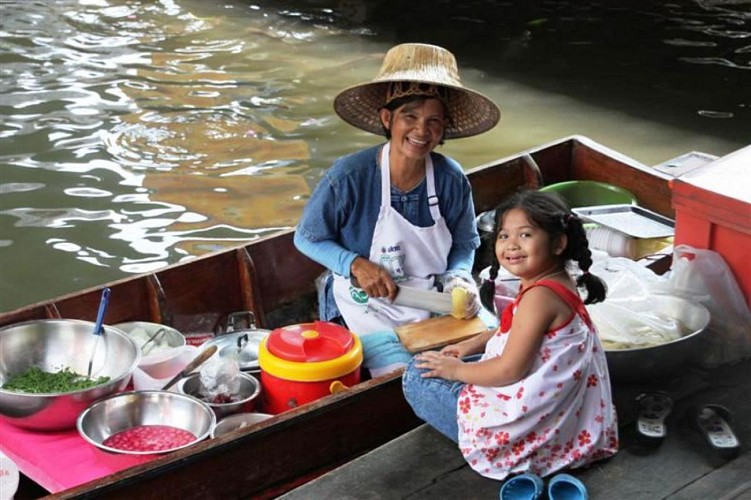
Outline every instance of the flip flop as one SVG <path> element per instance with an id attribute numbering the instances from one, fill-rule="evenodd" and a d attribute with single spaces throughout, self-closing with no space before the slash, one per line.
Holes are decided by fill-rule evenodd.
<path id="1" fill-rule="evenodd" d="M 584 484 L 578 479 L 568 474 L 563 473 L 553 476 L 548 485 L 548 500 L 587 500 L 588 496 L 587 490 Z"/>
<path id="2" fill-rule="evenodd" d="M 738 438 L 732 427 L 732 417 L 729 411 L 726 407 L 715 404 L 707 404 L 696 409 L 694 415 L 694 422 L 698 429 L 705 437 L 712 448 L 716 450 L 721 457 L 728 459 L 732 458 L 738 455 L 740 448 L 740 443 Z"/>
<path id="3" fill-rule="evenodd" d="M 523 473 L 512 477 L 504 483 L 500 490 L 499 496 L 500 500 L 534 500 L 540 498 L 543 492 L 543 481 L 541 477 L 532 473 Z"/>
<path id="4" fill-rule="evenodd" d="M 654 446 L 661 444 L 667 434 L 667 428 L 666 421 L 673 408 L 673 404 L 671 399 L 665 392 L 653 392 L 649 393 L 643 393 L 636 397 L 635 402 L 637 414 L 636 425 L 637 434 L 639 442 L 649 445 Z"/>

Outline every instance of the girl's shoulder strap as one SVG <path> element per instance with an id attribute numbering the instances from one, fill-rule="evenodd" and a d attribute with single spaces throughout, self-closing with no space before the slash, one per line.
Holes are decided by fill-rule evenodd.
<path id="1" fill-rule="evenodd" d="M 550 289 L 554 292 L 574 311 L 580 315 L 587 325 L 591 328 L 593 328 L 592 321 L 580 296 L 576 293 L 564 285 L 554 280 L 540 280 L 521 292 L 517 299 L 517 303 L 521 296 L 529 290 L 537 286 L 543 286 Z"/>

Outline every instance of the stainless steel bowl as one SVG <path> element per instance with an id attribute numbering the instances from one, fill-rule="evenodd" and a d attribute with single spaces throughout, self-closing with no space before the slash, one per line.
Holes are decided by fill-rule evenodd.
<path id="1" fill-rule="evenodd" d="M 705 333 L 710 320 L 710 313 L 703 305 L 690 302 L 680 297 L 667 295 L 656 295 L 640 304 L 634 303 L 635 307 L 641 307 L 645 310 L 658 311 L 664 316 L 676 319 L 687 328 L 688 333 L 678 339 L 650 347 L 619 349 L 605 349 L 610 376 L 613 381 L 626 383 L 649 382 L 663 378 L 689 365 L 692 357 L 701 345 L 700 340 Z"/>
<path id="2" fill-rule="evenodd" d="M 80 320 L 58 319 L 32 321 L 11 325 L 0 329 L 0 417 L 17 426 L 34 430 L 57 430 L 73 428 L 80 413 L 92 402 L 125 388 L 140 360 L 140 349 L 123 331 L 110 326 L 104 326 L 104 332 L 95 348 L 94 323 Z M 33 394 L 5 390 L 1 387 L 13 376 L 35 366 L 45 371 L 54 372 L 67 367 L 85 377 L 92 352 L 94 352 L 92 371 L 92 378 L 103 376 L 111 377 L 109 381 L 91 388 L 72 392 Z"/>
<path id="3" fill-rule="evenodd" d="M 222 418 L 232 414 L 243 412 L 252 412 L 255 408 L 256 402 L 261 392 L 261 383 L 252 375 L 241 371 L 237 376 L 240 380 L 240 384 L 238 392 L 232 395 L 236 400 L 229 403 L 213 403 L 205 400 L 201 383 L 199 373 L 194 373 L 181 380 L 178 385 L 178 390 L 182 393 L 198 398 L 207 403 L 209 407 L 213 410 L 217 418 Z"/>
<path id="4" fill-rule="evenodd" d="M 208 437 L 216 422 L 216 417 L 207 404 L 193 397 L 173 392 L 156 390 L 128 392 L 112 395 L 89 406 L 79 417 L 76 424 L 79 433 L 85 440 L 103 450 L 115 453 L 142 455 L 165 453 L 190 446 Z M 188 444 L 161 451 L 128 451 L 110 447 L 103 444 L 106 439 L 122 431 L 138 426 L 163 425 L 174 427 L 188 431 L 195 435 L 196 440 Z"/>
<path id="5" fill-rule="evenodd" d="M 250 427 L 273 417 L 273 415 L 262 413 L 236 413 L 223 418 L 217 422 L 216 426 L 212 429 L 211 436 L 212 438 L 243 428 Z"/>

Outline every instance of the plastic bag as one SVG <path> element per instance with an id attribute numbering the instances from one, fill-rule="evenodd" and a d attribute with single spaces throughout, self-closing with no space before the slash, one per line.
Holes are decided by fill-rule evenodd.
<path id="1" fill-rule="evenodd" d="M 738 284 L 724 260 L 718 252 L 681 245 L 674 249 L 672 268 L 664 275 L 658 275 L 637 262 L 623 258 L 604 259 L 593 264 L 591 272 L 604 279 L 608 286 L 607 298 L 603 303 L 588 305 L 588 310 L 598 328 L 598 333 L 605 344 L 611 341 L 615 344 L 638 346 L 647 345 L 651 339 L 657 341 L 661 337 L 668 339 L 674 335 L 673 325 L 661 321 L 654 323 L 647 310 L 650 297 L 657 295 L 673 295 L 706 306 L 711 318 L 706 333 L 700 340 L 703 345 L 696 350 L 695 362 L 702 366 L 711 368 L 726 364 L 731 364 L 751 357 L 751 314 Z M 634 324 L 655 328 L 642 338 L 633 328 Z"/>
<path id="2" fill-rule="evenodd" d="M 659 286 L 664 292 L 679 296 L 702 304 L 709 310 L 711 317 L 709 328 L 710 335 L 705 335 L 702 340 L 704 345 L 698 362 L 707 367 L 712 367 L 737 362 L 751 357 L 751 312 L 744 296 L 731 270 L 720 254 L 711 250 L 694 248 L 687 245 L 679 245 L 674 250 L 673 261 L 671 269 L 665 281 Z"/>
<path id="3" fill-rule="evenodd" d="M 240 388 L 241 380 L 239 376 L 240 371 L 238 362 L 230 356 L 222 356 L 214 355 L 201 365 L 199 372 L 199 376 L 201 388 L 199 392 L 202 397 L 208 401 L 214 401 L 220 398 L 237 394 Z"/>
<path id="4" fill-rule="evenodd" d="M 679 320 L 655 308 L 651 299 L 664 284 L 665 278 L 656 274 L 649 269 L 628 258 L 615 257 L 602 260 L 593 264 L 590 271 L 604 280 L 607 285 L 607 296 L 605 301 L 587 306 L 588 311 L 597 328 L 598 334 L 605 348 L 616 349 L 647 347 L 666 343 L 681 337 L 686 332 Z"/>

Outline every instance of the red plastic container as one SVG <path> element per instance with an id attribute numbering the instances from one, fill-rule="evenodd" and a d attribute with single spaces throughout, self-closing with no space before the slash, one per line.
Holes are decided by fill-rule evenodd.
<path id="1" fill-rule="evenodd" d="M 684 244 L 699 248 L 708 249 L 718 252 L 730 267 L 750 307 L 751 307 L 751 145 L 687 173 L 672 181 L 673 195 L 673 207 L 676 211 L 675 234 L 675 245 Z"/>
<path id="2" fill-rule="evenodd" d="M 264 338 L 260 345 L 258 358 L 260 367 L 264 399 L 264 409 L 266 413 L 277 414 L 337 392 L 360 382 L 360 369 L 363 357 L 362 347 L 358 338 L 345 328 L 333 323 L 317 321 L 316 322 L 299 324 L 276 329 Z"/>

